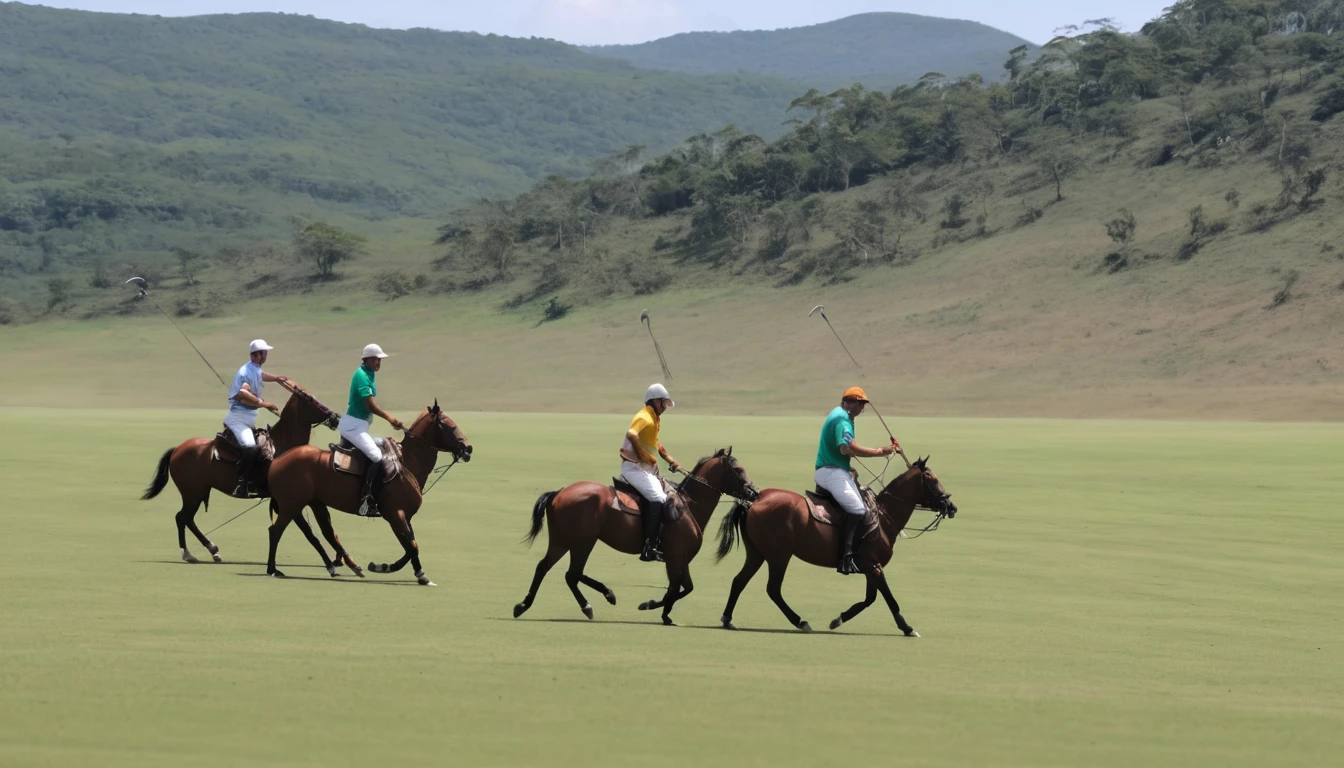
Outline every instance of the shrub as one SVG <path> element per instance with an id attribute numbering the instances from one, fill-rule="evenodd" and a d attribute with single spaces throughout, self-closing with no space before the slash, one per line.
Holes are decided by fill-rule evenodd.
<path id="1" fill-rule="evenodd" d="M 404 273 L 398 270 L 389 270 L 379 274 L 375 280 L 374 288 L 389 300 L 395 300 L 409 294 L 412 288 L 412 283 Z"/>
<path id="2" fill-rule="evenodd" d="M 69 303 L 71 299 L 71 295 L 73 287 L 73 281 L 67 278 L 52 278 L 47 281 L 47 286 L 49 293 L 47 305 L 48 310 L 54 310 Z"/>
<path id="3" fill-rule="evenodd" d="M 1123 247 L 1130 243 L 1136 234 L 1137 222 L 1133 212 L 1127 209 L 1120 209 L 1118 216 L 1105 224 L 1105 230 L 1109 238 L 1118 245 Z"/>
<path id="4" fill-rule="evenodd" d="M 959 229 L 965 226 L 969 221 L 964 214 L 968 204 L 961 194 L 955 193 L 945 199 L 942 207 L 943 219 L 939 222 L 939 226 L 944 229 Z"/>
<path id="5" fill-rule="evenodd" d="M 543 314 L 543 322 L 553 321 L 558 320 L 566 316 L 572 308 L 570 305 L 562 303 L 557 297 L 552 297 L 544 309 Z"/>

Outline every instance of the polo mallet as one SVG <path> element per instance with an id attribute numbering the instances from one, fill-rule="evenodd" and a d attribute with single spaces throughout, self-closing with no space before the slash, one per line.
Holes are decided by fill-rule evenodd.
<path id="1" fill-rule="evenodd" d="M 818 305 L 809 312 L 808 318 L 819 312 L 821 316 L 828 326 L 844 350 L 851 360 L 860 371 L 861 376 L 865 375 L 861 366 L 851 353 L 827 316 L 823 305 Z"/>
<path id="2" fill-rule="evenodd" d="M 147 300 L 161 312 L 173 325 L 225 388 L 229 386 L 180 327 L 166 311 L 149 297 L 147 290 L 149 285 L 146 280 L 140 277 L 132 277 L 125 284 L 133 284 L 140 290 L 135 299 L 139 300 L 143 299 Z"/>
<path id="3" fill-rule="evenodd" d="M 652 330 L 650 313 L 647 309 L 642 312 L 640 319 L 642 323 L 646 325 L 650 336 L 653 341 L 664 377 L 668 380 L 672 380 L 673 376 L 669 368 L 662 349 Z"/>

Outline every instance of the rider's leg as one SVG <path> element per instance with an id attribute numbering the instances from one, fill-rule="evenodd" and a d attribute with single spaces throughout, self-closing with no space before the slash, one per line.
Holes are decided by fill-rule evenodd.
<path id="1" fill-rule="evenodd" d="M 370 422 L 352 417 L 348 415 L 343 416 L 338 427 L 339 433 L 363 453 L 369 461 L 364 477 L 363 490 L 358 511 L 361 516 L 378 515 L 376 500 L 378 488 L 375 487 L 382 476 L 381 462 L 383 455 L 377 440 L 369 434 Z"/>
<path id="2" fill-rule="evenodd" d="M 259 454 L 256 444 L 252 425 L 246 418 L 236 417 L 232 413 L 224 423 L 234 437 L 241 450 L 241 458 L 237 465 L 237 484 L 233 493 L 234 497 L 244 498 L 249 495 L 250 476 Z"/>
<path id="3" fill-rule="evenodd" d="M 844 514 L 844 519 L 841 534 L 841 554 L 836 572 L 847 575 L 862 572 L 855 559 L 856 545 L 861 538 L 859 534 L 865 520 L 866 508 L 861 494 L 852 474 L 840 468 L 834 467 L 824 467 L 817 470 L 814 478 L 819 486 L 827 490 L 837 502 Z"/>
<path id="4" fill-rule="evenodd" d="M 663 560 L 662 554 L 657 546 L 664 511 L 663 505 L 669 500 L 656 470 L 627 461 L 622 464 L 622 478 L 633 485 L 647 503 L 642 504 L 644 529 L 644 546 L 640 558 L 643 561 Z"/>

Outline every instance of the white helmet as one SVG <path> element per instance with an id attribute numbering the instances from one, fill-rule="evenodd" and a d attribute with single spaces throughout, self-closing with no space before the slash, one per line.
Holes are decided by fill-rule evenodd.
<path id="1" fill-rule="evenodd" d="M 388 356 L 378 344 L 368 344 L 363 350 L 361 357 L 361 359 L 376 358 L 387 358 Z"/>
<path id="2" fill-rule="evenodd" d="M 671 407 L 675 407 L 675 401 L 672 401 L 669 393 L 665 386 L 660 383 L 656 383 L 647 388 L 644 400 L 646 403 L 658 399 L 668 399 L 671 403 Z"/>
<path id="3" fill-rule="evenodd" d="M 266 343 L 263 339 L 257 339 L 250 342 L 249 353 L 255 353 L 261 351 L 268 351 L 274 348 Z"/>

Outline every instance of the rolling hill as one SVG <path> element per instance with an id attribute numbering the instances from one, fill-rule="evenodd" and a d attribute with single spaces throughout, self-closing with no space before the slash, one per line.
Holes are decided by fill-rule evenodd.
<path id="1" fill-rule="evenodd" d="M 752 73 L 790 78 L 813 88 L 832 89 L 860 83 L 871 89 L 889 89 L 901 84 L 911 84 L 928 72 L 939 72 L 952 78 L 976 73 L 990 81 L 1001 79 L 1009 51 L 1021 45 L 1036 46 L 1023 39 L 980 23 L 901 13 L 867 13 L 813 26 L 768 31 L 702 32 L 680 34 L 642 44 L 586 47 L 586 51 L 627 61 L 643 69 L 699 74 Z"/>

